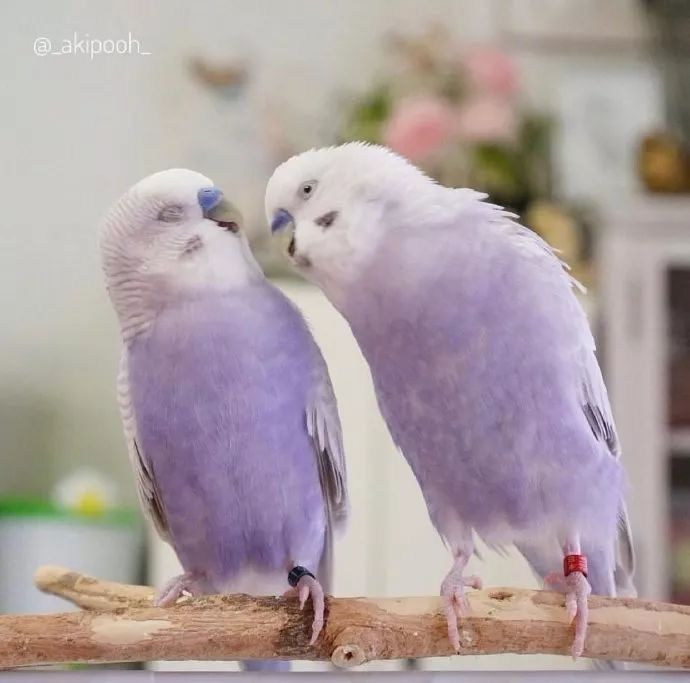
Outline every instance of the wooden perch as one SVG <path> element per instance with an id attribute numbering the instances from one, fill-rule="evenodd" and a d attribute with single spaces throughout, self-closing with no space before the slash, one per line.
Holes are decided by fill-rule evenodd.
<path id="1" fill-rule="evenodd" d="M 230 660 L 254 658 L 328 660 L 343 668 L 373 660 L 452 655 L 440 598 L 327 598 L 326 625 L 316 644 L 310 648 L 311 609 L 300 612 L 294 599 L 238 595 L 183 598 L 172 608 L 153 608 L 151 588 L 114 584 L 53 567 L 39 569 L 35 582 L 41 590 L 64 597 L 87 611 L 61 614 L 0 616 L 0 668 L 64 662 L 123 662 L 157 660 Z M 567 624 L 563 596 L 552 592 L 497 588 L 469 593 L 472 614 L 461 625 L 462 654 L 523 653 L 568 654 L 573 635 L 572 625 Z M 589 657 L 642 662 L 690 668 L 690 607 L 628 599 L 594 597 L 590 598 L 589 630 L 584 654 Z"/>

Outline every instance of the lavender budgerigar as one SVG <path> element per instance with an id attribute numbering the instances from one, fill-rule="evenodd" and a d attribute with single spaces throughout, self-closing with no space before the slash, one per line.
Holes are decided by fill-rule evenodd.
<path id="1" fill-rule="evenodd" d="M 185 573 L 171 580 L 158 596 L 159 605 L 172 605 L 183 592 L 194 594 L 242 592 L 256 595 L 290 593 L 299 597 L 301 607 L 311 595 L 314 611 L 312 643 L 323 625 L 324 587 L 328 590 L 331 570 L 332 531 L 344 524 L 347 514 L 346 471 L 337 406 L 324 360 L 300 313 L 279 290 L 267 281 L 249 250 L 240 215 L 208 178 L 190 170 L 174 169 L 149 176 L 130 189 L 107 214 L 102 229 L 102 259 L 108 290 L 121 327 L 123 350 L 117 393 L 141 504 L 162 537 L 173 546 Z M 284 668 L 285 663 L 245 663 L 246 668 Z"/>
<path id="2" fill-rule="evenodd" d="M 348 321 L 369 364 L 383 416 L 421 486 L 431 520 L 454 554 L 453 567 L 442 583 L 450 642 L 459 651 L 458 619 L 467 609 L 464 586 L 480 586 L 480 579 L 463 575 L 474 548 L 474 532 L 495 548 L 514 544 L 538 574 L 565 593 L 567 613 L 575 623 L 573 656 L 582 654 L 587 627 L 587 594 L 632 596 L 633 551 L 624 498 L 624 476 L 614 423 L 588 323 L 572 288 L 576 285 L 549 245 L 475 190 L 443 188 L 390 149 L 351 142 L 339 147 L 307 151 L 278 166 L 267 186 L 266 211 L 274 232 L 284 232 L 287 254 L 299 271 L 319 286 Z"/>

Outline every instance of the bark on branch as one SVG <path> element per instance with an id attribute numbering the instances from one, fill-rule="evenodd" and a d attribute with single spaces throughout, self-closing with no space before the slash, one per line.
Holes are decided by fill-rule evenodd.
<path id="1" fill-rule="evenodd" d="M 344 668 L 372 660 L 452 655 L 440 599 L 423 597 L 393 598 L 328 598 L 325 628 L 314 647 L 310 647 L 311 609 L 300 612 L 294 599 L 237 595 L 188 598 L 167 609 L 153 608 L 151 588 L 110 583 L 54 567 L 39 569 L 35 581 L 40 590 L 64 597 L 87 611 L 66 614 L 0 616 L 0 667 L 72 662 L 124 662 L 154 660 L 230 660 L 254 658 L 328 660 Z M 568 654 L 574 632 L 566 620 L 563 596 L 550 592 L 505 588 L 470 592 L 471 614 L 461 626 L 462 654 L 523 653 Z M 628 599 L 590 598 L 590 615 L 585 657 L 634 661 L 690 668 L 690 607 Z"/>

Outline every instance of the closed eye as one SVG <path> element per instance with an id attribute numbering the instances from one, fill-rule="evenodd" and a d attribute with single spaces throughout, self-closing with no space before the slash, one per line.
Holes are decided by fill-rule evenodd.
<path id="1" fill-rule="evenodd" d="M 333 210 L 323 215 L 315 220 L 316 225 L 324 228 L 328 228 L 334 223 L 338 216 L 338 211 Z"/>
<path id="2" fill-rule="evenodd" d="M 184 208 L 179 205 L 171 205 L 163 207 L 158 215 L 158 220 L 163 222 L 170 223 L 177 222 L 181 220 L 184 214 Z"/>

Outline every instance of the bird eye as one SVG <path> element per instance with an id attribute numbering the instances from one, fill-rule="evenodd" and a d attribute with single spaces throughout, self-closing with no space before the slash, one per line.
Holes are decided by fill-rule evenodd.
<path id="1" fill-rule="evenodd" d="M 307 199 L 314 194 L 317 184 L 317 180 L 311 180 L 302 184 L 299 189 L 298 193 L 300 197 L 306 200 Z"/>
<path id="2" fill-rule="evenodd" d="M 184 210 L 182 206 L 176 205 L 169 205 L 160 210 L 158 216 L 158 220 L 164 222 L 168 223 L 177 222 L 182 218 L 184 214 Z"/>

